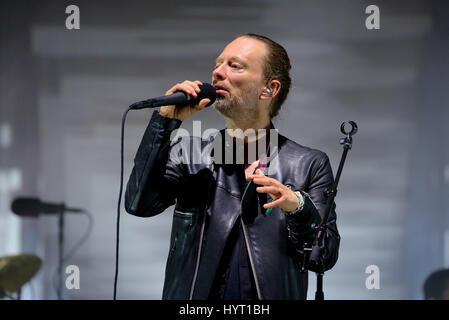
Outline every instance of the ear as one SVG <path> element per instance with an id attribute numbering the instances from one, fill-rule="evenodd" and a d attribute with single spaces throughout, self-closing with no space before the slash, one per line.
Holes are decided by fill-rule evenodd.
<path id="1" fill-rule="evenodd" d="M 271 80 L 268 84 L 264 89 L 260 96 L 260 99 L 263 100 L 273 99 L 279 92 L 281 85 L 280 81 L 276 80 Z"/>

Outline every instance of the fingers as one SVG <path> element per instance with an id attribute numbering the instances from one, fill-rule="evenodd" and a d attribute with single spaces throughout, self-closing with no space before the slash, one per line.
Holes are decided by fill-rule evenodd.
<path id="1" fill-rule="evenodd" d="M 249 165 L 249 167 L 245 169 L 247 172 L 251 172 L 252 173 L 248 173 L 248 177 L 249 175 L 253 175 L 255 170 L 259 163 L 259 160 L 257 160 L 255 161 Z"/>
<path id="2" fill-rule="evenodd" d="M 274 179 L 267 177 L 263 175 L 252 175 L 249 177 L 253 179 L 250 179 L 256 184 L 267 186 L 269 185 L 273 185 L 278 181 Z"/>
<path id="3" fill-rule="evenodd" d="M 205 108 L 208 103 L 210 103 L 211 100 L 207 98 L 206 98 L 204 99 L 203 99 L 199 102 L 198 107 L 198 109 L 202 109 Z"/>
<path id="4" fill-rule="evenodd" d="M 249 168 L 251 168 L 253 170 L 256 168 L 259 163 L 259 160 L 258 160 L 254 161 L 254 162 L 250 164 Z"/>
<path id="5" fill-rule="evenodd" d="M 166 95 L 169 95 L 175 93 L 173 92 L 181 91 L 196 98 L 198 94 L 201 90 L 200 90 L 199 86 L 202 85 L 202 82 L 198 80 L 193 81 L 185 80 L 184 82 L 176 84 L 166 92 Z"/>
<path id="6" fill-rule="evenodd" d="M 268 202 L 263 205 L 263 206 L 265 209 L 269 208 L 273 208 L 277 206 L 282 204 L 286 198 L 286 197 L 283 196 L 271 202 Z"/>
<path id="7" fill-rule="evenodd" d="M 264 187 L 257 187 L 256 190 L 257 192 L 262 193 L 270 193 L 276 196 L 281 194 L 281 192 L 278 187 L 272 186 L 266 186 Z"/>
<path id="8" fill-rule="evenodd" d="M 252 180 L 257 176 L 265 176 L 261 170 L 260 169 L 256 169 L 255 173 L 251 174 L 249 174 L 247 178 L 248 180 Z M 255 170 L 253 169 L 259 165 L 259 159 L 251 164 L 249 168 L 251 172 Z"/>

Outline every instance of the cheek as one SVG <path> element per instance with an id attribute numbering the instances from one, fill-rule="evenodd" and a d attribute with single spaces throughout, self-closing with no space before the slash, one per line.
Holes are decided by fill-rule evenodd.
<path id="1" fill-rule="evenodd" d="M 234 88 L 240 88 L 244 85 L 245 81 L 246 80 L 242 77 L 231 73 L 232 74 L 228 74 L 227 80 L 228 79 L 230 85 Z"/>
<path id="2" fill-rule="evenodd" d="M 259 80 L 258 78 L 246 77 L 232 76 L 234 77 L 229 77 L 229 81 L 232 87 L 236 88 L 240 91 L 248 93 L 249 92 L 253 92 L 257 90 L 258 88 L 257 84 Z"/>

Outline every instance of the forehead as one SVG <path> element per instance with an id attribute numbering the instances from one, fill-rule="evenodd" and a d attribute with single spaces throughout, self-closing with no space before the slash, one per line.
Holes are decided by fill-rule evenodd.
<path id="1" fill-rule="evenodd" d="M 262 66 L 265 58 L 267 49 L 265 43 L 259 40 L 246 37 L 239 37 L 228 44 L 217 59 L 218 60 L 224 59 L 228 59 L 236 58 L 244 61 L 250 64 L 256 64 Z"/>

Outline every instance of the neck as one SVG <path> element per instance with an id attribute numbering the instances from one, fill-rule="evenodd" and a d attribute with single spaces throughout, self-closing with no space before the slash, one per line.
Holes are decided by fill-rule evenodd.
<path id="1" fill-rule="evenodd" d="M 253 142 L 269 133 L 270 125 L 270 118 L 259 113 L 257 117 L 244 118 L 236 119 L 226 118 L 226 129 L 229 135 L 237 139 L 243 139 L 244 143 L 248 143 Z M 260 132 L 258 132 L 262 129 L 266 129 Z"/>
<path id="2" fill-rule="evenodd" d="M 246 169 L 253 161 L 258 160 L 266 153 L 270 138 L 269 131 L 271 127 L 270 118 L 254 120 L 250 122 L 246 122 L 241 119 L 236 120 L 226 118 L 226 131 L 229 136 L 233 137 L 233 142 L 236 146 L 240 145 L 243 149 L 244 160 L 243 161 Z M 249 154 L 251 151 L 251 157 Z"/>

